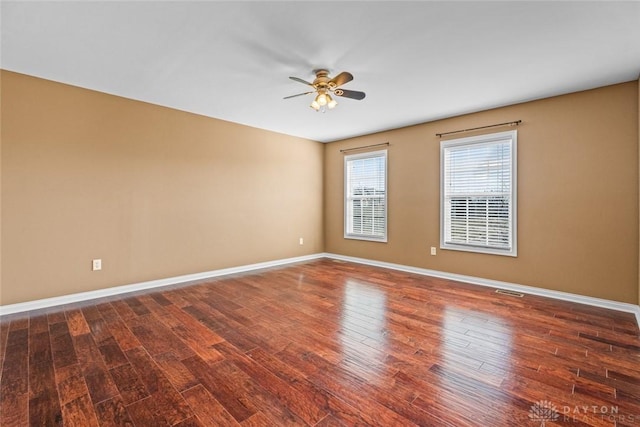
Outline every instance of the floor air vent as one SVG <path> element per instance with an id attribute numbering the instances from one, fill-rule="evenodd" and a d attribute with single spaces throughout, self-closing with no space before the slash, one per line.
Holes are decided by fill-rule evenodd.
<path id="1" fill-rule="evenodd" d="M 510 296 L 519 297 L 521 297 L 520 298 L 524 296 L 524 294 L 519 292 L 509 290 L 501 289 L 496 289 L 496 293 Z"/>

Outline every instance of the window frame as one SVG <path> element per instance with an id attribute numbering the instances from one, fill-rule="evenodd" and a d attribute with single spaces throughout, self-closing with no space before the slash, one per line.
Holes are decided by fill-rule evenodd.
<path id="1" fill-rule="evenodd" d="M 517 130 L 494 133 L 441 141 L 440 154 L 440 248 L 444 250 L 453 250 L 466 252 L 487 254 L 517 257 Z M 510 199 L 509 210 L 510 249 L 505 249 L 483 245 L 462 244 L 458 243 L 446 242 L 446 214 L 445 209 L 446 205 L 445 182 L 445 156 L 447 148 L 496 143 L 510 139 L 511 149 L 510 175 L 511 181 L 509 195 Z"/>
<path id="2" fill-rule="evenodd" d="M 344 215 L 343 219 L 344 223 L 344 238 L 349 239 L 369 241 L 380 242 L 386 243 L 388 238 L 388 152 L 387 149 L 348 155 L 344 156 Z M 350 199 L 349 188 L 350 179 L 349 170 L 349 161 L 356 160 L 380 157 L 384 158 L 384 195 L 383 199 L 384 213 L 384 235 L 380 236 L 361 234 L 357 234 L 349 231 L 350 226 L 349 213 L 349 203 Z"/>

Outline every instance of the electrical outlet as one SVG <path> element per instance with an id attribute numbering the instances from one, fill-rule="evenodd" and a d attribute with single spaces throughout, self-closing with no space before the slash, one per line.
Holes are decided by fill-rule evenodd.
<path id="1" fill-rule="evenodd" d="M 304 240 L 301 236 L 299 239 L 299 245 L 303 245 L 304 244 Z"/>
<path id="2" fill-rule="evenodd" d="M 436 254 L 436 247 L 431 247 L 430 250 L 430 255 L 435 256 Z"/>
<path id="3" fill-rule="evenodd" d="M 101 259 L 95 259 L 93 260 L 92 261 L 92 271 L 98 271 L 102 269 L 102 263 Z"/>

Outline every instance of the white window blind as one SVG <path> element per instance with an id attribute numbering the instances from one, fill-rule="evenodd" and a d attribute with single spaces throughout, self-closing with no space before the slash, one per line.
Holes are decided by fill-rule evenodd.
<path id="1" fill-rule="evenodd" d="M 345 156 L 345 238 L 350 238 L 367 240 L 386 241 L 387 235 L 387 173 L 386 168 L 387 150 L 383 150 L 374 152 Z"/>
<path id="2" fill-rule="evenodd" d="M 441 248 L 446 249 L 453 249 L 516 256 L 516 143 L 517 135 L 516 131 L 512 131 L 441 142 Z"/>

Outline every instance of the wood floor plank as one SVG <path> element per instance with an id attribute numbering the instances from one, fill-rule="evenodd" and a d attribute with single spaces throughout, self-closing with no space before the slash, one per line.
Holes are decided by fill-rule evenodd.
<path id="1" fill-rule="evenodd" d="M 12 331 L 24 330 L 28 332 L 30 321 L 30 313 L 18 313 L 11 319 L 10 323 L 9 330 Z"/>
<path id="2" fill-rule="evenodd" d="M 155 401 L 152 397 L 148 397 L 148 398 L 135 402 L 127 406 L 127 411 L 131 419 L 136 426 L 172 426 L 160 413 L 160 409 Z"/>
<path id="3" fill-rule="evenodd" d="M 147 397 L 150 395 L 135 369 L 128 363 L 114 368 L 110 369 L 110 373 L 119 392 L 122 399 L 125 404 L 130 404 Z"/>
<path id="4" fill-rule="evenodd" d="M 127 303 L 122 299 L 118 299 L 120 300 L 115 300 L 111 301 L 111 305 L 121 318 L 126 322 L 137 317 L 137 315 Z"/>
<path id="5" fill-rule="evenodd" d="M 71 309 L 66 312 L 67 322 L 68 327 L 70 334 L 74 337 L 81 335 L 85 335 L 91 332 L 89 327 L 83 315 L 81 310 L 76 308 L 77 309 Z"/>
<path id="6" fill-rule="evenodd" d="M 303 394 L 300 389 L 294 388 L 291 383 L 280 378 L 265 367 L 258 363 L 253 359 L 246 356 L 235 348 L 227 343 L 220 343 L 215 346 L 228 360 L 232 360 L 243 372 L 256 381 L 256 383 L 283 403 L 300 418 L 310 425 L 314 425 L 328 414 L 325 402 L 317 398 L 317 394 L 310 393 L 308 388 Z"/>
<path id="7" fill-rule="evenodd" d="M 182 393 L 184 398 L 189 404 L 197 417 L 203 425 L 223 425 L 231 427 L 240 425 L 226 409 L 200 384 L 187 390 Z"/>
<path id="8" fill-rule="evenodd" d="M 356 426 L 513 426 L 540 425 L 529 418 L 536 405 L 546 402 L 555 406 L 559 419 L 546 425 L 617 426 L 640 425 L 640 333 L 632 314 L 529 295 L 519 298 L 497 294 L 490 288 L 335 260 L 323 259 L 131 294 L 0 317 L 0 425 L 133 426 Z"/>
<path id="9" fill-rule="evenodd" d="M 48 323 L 45 318 L 44 332 L 35 332 L 29 335 L 29 419 L 39 420 L 45 425 L 60 425 L 62 421 L 60 403 L 56 383 L 48 329 Z M 42 330 L 43 326 L 34 327 L 34 331 Z M 36 325 L 36 322 L 32 322 L 31 325 Z"/>
<path id="10" fill-rule="evenodd" d="M 106 340 L 111 338 L 111 334 L 104 319 L 96 306 L 83 306 L 81 310 L 86 322 L 97 345 L 101 345 Z"/>
<path id="11" fill-rule="evenodd" d="M 0 386 L 0 425 L 5 426 L 17 426 L 29 424 L 28 363 L 28 330 L 23 328 L 13 329 L 13 322 L 11 322 L 7 339 L 6 355 L 3 367 L 3 371 Z"/>
<path id="12" fill-rule="evenodd" d="M 362 408 L 366 400 L 366 405 L 371 412 L 360 412 L 357 417 L 369 425 L 381 426 L 396 425 L 415 425 L 414 421 L 403 417 L 375 400 L 362 398 L 369 395 L 375 391 L 375 387 L 373 387 L 364 380 L 333 364 L 314 353 L 306 351 L 300 351 L 291 346 L 286 349 L 293 357 L 289 360 L 314 366 L 314 371 L 309 378 L 312 383 L 334 395 L 339 395 L 341 400 L 354 408 Z M 337 415 L 341 417 L 345 414 L 341 413 Z"/>
<path id="13" fill-rule="evenodd" d="M 63 367 L 55 368 L 55 379 L 59 395 L 60 404 L 64 405 L 69 402 L 89 394 L 85 379 L 78 364 L 68 365 Z"/>
<path id="14" fill-rule="evenodd" d="M 204 360 L 210 363 L 224 359 L 218 351 L 213 348 L 214 344 L 224 341 L 222 338 L 202 325 L 194 319 L 187 315 L 179 309 L 174 311 L 167 306 L 157 306 L 161 313 L 157 313 L 158 319 L 178 337 L 186 346 L 197 354 Z M 192 319 L 186 324 L 182 321 L 187 319 Z"/>
<path id="15" fill-rule="evenodd" d="M 159 319 L 149 312 L 149 313 L 133 319 L 128 323 L 131 330 L 145 348 L 151 355 L 155 355 L 172 352 L 181 358 L 187 358 L 194 354 L 194 351 L 178 338 L 178 336 L 162 323 Z"/>
<path id="16" fill-rule="evenodd" d="M 249 417 L 240 424 L 244 427 L 267 427 L 273 425 L 271 420 L 261 412 L 258 412 Z"/>
<path id="17" fill-rule="evenodd" d="M 50 325 L 50 336 L 53 360 L 55 368 L 60 368 L 77 363 L 77 357 L 72 337 L 70 333 L 66 322 L 59 322 Z"/>
<path id="18" fill-rule="evenodd" d="M 170 425 L 175 424 L 193 415 L 191 409 L 184 399 L 173 386 L 148 353 L 142 349 L 137 348 L 128 351 L 126 355 L 132 366 L 135 370 L 140 381 L 145 386 L 146 390 L 150 396 L 141 400 L 153 402 L 155 410 L 156 416 L 164 420 Z M 137 387 L 135 391 L 140 391 Z M 131 417 L 136 417 L 133 413 Z M 129 372 L 133 375 L 133 371 Z"/>
<path id="19" fill-rule="evenodd" d="M 146 306 L 135 296 L 130 296 L 132 297 L 125 298 L 124 301 L 131 309 L 137 316 L 141 316 L 146 315 L 151 313 Z"/>
<path id="20" fill-rule="evenodd" d="M 202 424 L 195 416 L 193 416 L 176 424 L 174 424 L 174 427 L 203 427 L 207 426 L 206 424 Z"/>
<path id="21" fill-rule="evenodd" d="M 142 345 L 140 342 L 131 331 L 121 317 L 119 313 L 115 310 L 111 304 L 103 304 L 99 306 L 103 317 L 107 321 L 107 325 L 112 336 L 115 340 L 120 348 L 123 352 Z"/>
<path id="22" fill-rule="evenodd" d="M 4 362 L 4 359 L 6 355 L 7 341 L 9 332 L 9 328 L 10 322 L 4 319 L 0 319 L 0 382 L 2 378 L 2 370 Z"/>
<path id="23" fill-rule="evenodd" d="M 111 377 L 99 351 L 90 334 L 76 335 L 73 340 L 77 355 L 79 365 L 93 403 L 95 404 L 118 395 L 118 391 Z"/>
<path id="24" fill-rule="evenodd" d="M 96 427 L 100 425 L 98 421 L 97 416 L 89 395 L 86 394 L 66 403 L 62 408 L 61 421 L 64 420 L 64 426 L 85 427 Z"/>
<path id="25" fill-rule="evenodd" d="M 55 310 L 47 313 L 47 318 L 49 325 L 50 325 L 62 322 L 66 322 L 66 317 L 64 311 L 60 310 L 55 307 L 51 308 L 51 310 Z"/>
<path id="26" fill-rule="evenodd" d="M 114 398 L 105 400 L 95 405 L 95 410 L 99 425 L 107 427 L 124 426 L 130 427 L 134 426 L 133 422 L 124 404 L 118 395 Z"/>
<path id="27" fill-rule="evenodd" d="M 154 357 L 155 361 L 166 377 L 177 391 L 182 392 L 199 384 L 198 378 L 191 372 L 187 368 L 178 357 L 175 356 L 171 351 Z"/>
<path id="28" fill-rule="evenodd" d="M 109 335 L 109 338 L 103 340 L 99 346 L 99 350 L 108 369 L 120 366 L 128 363 L 127 359 L 124 353 L 113 337 Z"/>
<path id="29" fill-rule="evenodd" d="M 249 399 L 248 402 L 244 397 L 244 392 L 238 388 L 243 384 L 238 384 L 234 381 L 228 380 L 229 374 L 225 376 L 225 372 L 234 371 L 233 367 L 229 367 L 229 362 L 221 361 L 212 366 L 208 364 L 197 356 L 194 356 L 183 361 L 186 367 L 198 378 L 200 382 L 206 389 L 224 408 L 236 421 L 241 422 L 247 419 L 258 411 Z"/>

